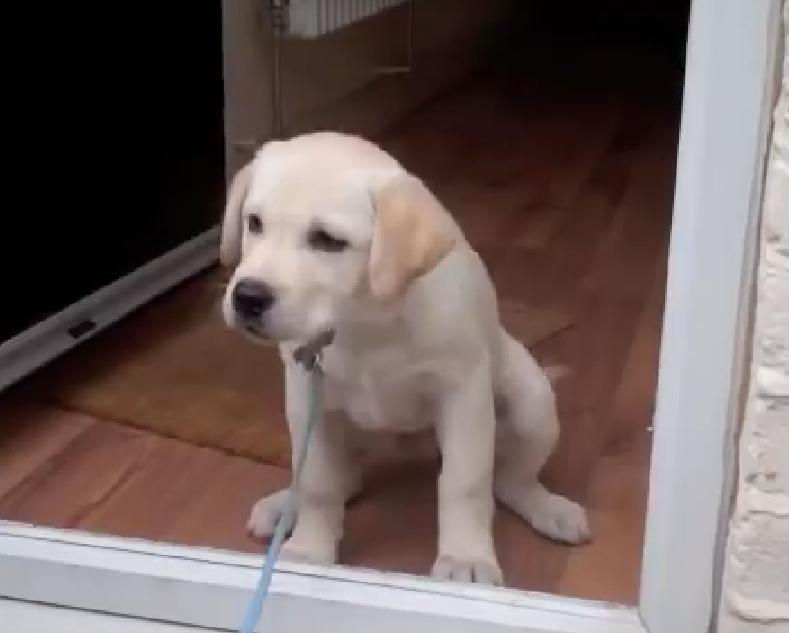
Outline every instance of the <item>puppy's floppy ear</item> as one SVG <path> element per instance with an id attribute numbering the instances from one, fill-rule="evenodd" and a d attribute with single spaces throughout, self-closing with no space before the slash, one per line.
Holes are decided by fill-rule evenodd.
<path id="1" fill-rule="evenodd" d="M 372 296 L 385 301 L 400 296 L 415 279 L 433 269 L 454 247 L 457 237 L 457 229 L 452 219 L 442 205 L 420 180 L 404 172 L 398 172 L 377 178 L 373 190 L 373 201 L 376 215 L 369 264 L 369 282 Z"/>
<path id="2" fill-rule="evenodd" d="M 226 266 L 234 266 L 240 259 L 242 229 L 241 224 L 241 211 L 246 197 L 252 174 L 252 164 L 250 163 L 243 167 L 236 173 L 229 186 L 224 216 L 220 246 L 220 262 Z"/>

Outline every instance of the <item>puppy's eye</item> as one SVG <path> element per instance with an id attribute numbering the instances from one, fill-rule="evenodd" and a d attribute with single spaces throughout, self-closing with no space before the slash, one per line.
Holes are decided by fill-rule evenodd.
<path id="1" fill-rule="evenodd" d="M 334 236 L 330 234 L 324 229 L 313 229 L 308 236 L 308 243 L 311 248 L 318 250 L 329 252 L 340 252 L 348 248 L 349 242 L 345 239 Z"/>
<path id="2" fill-rule="evenodd" d="M 247 226 L 250 233 L 257 234 L 261 233 L 263 229 L 262 221 L 259 215 L 256 214 L 252 214 L 247 217 Z"/>

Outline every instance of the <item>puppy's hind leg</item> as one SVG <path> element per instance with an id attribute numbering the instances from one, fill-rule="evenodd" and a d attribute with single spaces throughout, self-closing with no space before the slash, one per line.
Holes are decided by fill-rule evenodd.
<path id="1" fill-rule="evenodd" d="M 559 434 L 559 426 L 554 393 L 549 379 L 525 348 L 502 329 L 502 364 L 497 376 L 496 392 L 502 406 L 501 416 L 497 421 L 497 467 L 495 477 L 495 495 L 499 502 L 524 519 L 537 531 L 555 540 L 575 544 L 587 541 L 591 535 L 585 510 L 579 504 L 547 490 L 538 479 L 538 475 L 555 447 Z"/>

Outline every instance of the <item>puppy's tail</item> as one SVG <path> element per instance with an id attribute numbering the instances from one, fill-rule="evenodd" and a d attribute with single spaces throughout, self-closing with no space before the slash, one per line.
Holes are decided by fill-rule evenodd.
<path id="1" fill-rule="evenodd" d="M 567 365 L 547 365 L 542 368 L 551 383 L 555 385 L 558 381 L 570 375 L 572 371 Z"/>

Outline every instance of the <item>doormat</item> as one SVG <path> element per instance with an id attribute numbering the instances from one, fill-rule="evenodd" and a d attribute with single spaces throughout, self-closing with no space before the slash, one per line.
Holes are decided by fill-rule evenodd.
<path id="1" fill-rule="evenodd" d="M 255 345 L 224 326 L 219 305 L 222 292 L 223 272 L 215 269 L 178 287 L 38 373 L 30 382 L 35 394 L 58 406 L 183 441 L 262 462 L 290 467 L 289 437 L 284 416 L 284 388 L 281 362 L 276 349 Z M 572 325 L 567 313 L 549 308 L 534 308 L 504 301 L 501 306 L 502 320 L 514 337 L 529 347 Z"/>

